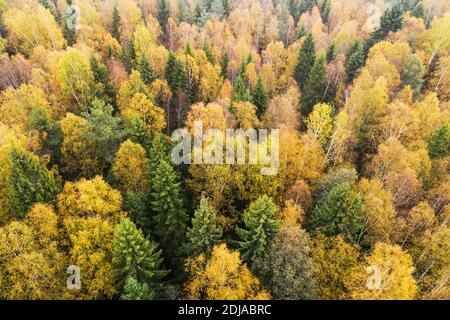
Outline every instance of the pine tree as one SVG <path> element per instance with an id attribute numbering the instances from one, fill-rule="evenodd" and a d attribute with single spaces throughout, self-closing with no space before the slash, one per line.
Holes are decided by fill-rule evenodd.
<path id="1" fill-rule="evenodd" d="M 450 132 L 449 123 L 445 123 L 430 139 L 428 145 L 428 150 L 429 154 L 432 159 L 441 158 L 448 156 L 449 152 L 450 144 Z"/>
<path id="2" fill-rule="evenodd" d="M 176 173 L 170 164 L 164 160 L 161 160 L 156 170 L 153 182 L 152 191 L 150 195 L 151 204 L 151 208 L 154 213 L 154 227 L 155 233 L 163 249 L 166 259 L 174 265 L 176 257 L 178 253 L 177 251 L 185 241 L 186 230 L 188 218 L 183 205 L 182 190 Z"/>
<path id="3" fill-rule="evenodd" d="M 134 301 L 141 300 L 153 300 L 154 296 L 155 296 L 154 291 L 150 289 L 146 283 L 141 283 L 133 277 L 129 277 L 126 281 L 123 289 L 123 293 L 120 298 L 122 300 L 130 300 Z"/>
<path id="4" fill-rule="evenodd" d="M 326 24 L 328 23 L 328 21 L 330 10 L 330 0 L 324 0 L 320 8 L 320 12 L 322 19 L 323 23 Z"/>
<path id="5" fill-rule="evenodd" d="M 252 97 L 249 89 L 242 76 L 239 74 L 237 77 L 233 87 L 233 96 L 232 100 L 237 102 L 242 101 L 252 101 Z"/>
<path id="6" fill-rule="evenodd" d="M 209 254 L 213 247 L 220 242 L 222 235 L 222 229 L 217 224 L 217 215 L 214 209 L 211 207 L 206 198 L 202 197 L 199 205 L 194 214 L 192 221 L 192 227 L 188 229 L 186 236 L 188 242 L 185 244 L 185 252 L 187 256 L 193 258 L 203 253 L 205 254 Z"/>
<path id="7" fill-rule="evenodd" d="M 347 83 L 351 83 L 355 77 L 359 69 L 364 65 L 365 59 L 364 54 L 363 47 L 361 42 L 357 40 L 351 49 L 348 55 L 348 59 L 346 65 L 346 69 Z"/>
<path id="8" fill-rule="evenodd" d="M 163 133 L 158 133 L 151 139 L 150 146 L 148 150 L 149 154 L 149 179 L 151 182 L 154 178 L 158 166 L 161 161 L 166 161 L 167 163 L 171 163 L 171 150 L 172 146 L 170 141 Z"/>
<path id="9" fill-rule="evenodd" d="M 225 52 L 222 58 L 221 63 L 221 74 L 224 79 L 226 79 L 228 76 L 229 60 L 229 56 L 227 52 Z"/>
<path id="10" fill-rule="evenodd" d="M 157 19 L 158 19 L 161 29 L 164 33 L 165 32 L 167 23 L 171 13 L 170 14 L 170 9 L 168 5 L 166 0 L 159 0 L 158 3 Z"/>
<path id="11" fill-rule="evenodd" d="M 351 184 L 344 182 L 333 188 L 327 195 L 322 202 L 317 205 L 313 211 L 311 218 L 311 226 L 313 230 L 321 232 L 328 236 L 335 236 L 339 234 L 343 234 L 351 241 L 357 241 L 358 236 L 364 222 L 362 202 L 360 195 L 353 195 L 351 189 Z"/>
<path id="12" fill-rule="evenodd" d="M 289 8 L 289 12 L 292 17 L 293 17 L 295 25 L 296 23 L 297 25 L 300 15 L 300 9 L 297 0 L 289 0 L 289 5 L 288 3 Z"/>
<path id="13" fill-rule="evenodd" d="M 268 97 L 263 84 L 263 80 L 261 76 L 258 76 L 257 81 L 255 85 L 255 87 L 252 91 L 252 101 L 253 103 L 257 108 L 256 112 L 258 117 L 261 117 L 265 112 L 267 108 L 268 102 Z"/>
<path id="14" fill-rule="evenodd" d="M 9 155 L 11 166 L 11 170 L 9 180 L 11 190 L 9 195 L 11 204 L 15 211 L 16 218 L 23 219 L 31 206 L 37 202 L 55 204 L 56 196 L 62 188 L 51 172 L 49 172 L 45 165 L 33 156 L 30 152 L 16 148 L 12 148 Z"/>
<path id="15" fill-rule="evenodd" d="M 240 239 L 239 244 L 243 259 L 249 262 L 253 263 L 263 254 L 273 238 L 275 236 L 279 226 L 279 220 L 275 219 L 274 215 L 276 211 L 276 207 L 272 199 L 266 195 L 264 195 L 257 199 L 257 200 L 250 204 L 249 208 L 244 212 L 243 217 L 245 228 L 236 227 L 236 233 Z"/>
<path id="16" fill-rule="evenodd" d="M 152 83 L 156 78 L 154 71 L 152 67 L 148 61 L 145 57 L 142 57 L 142 58 L 139 65 L 139 69 L 143 82 L 148 85 Z"/>
<path id="17" fill-rule="evenodd" d="M 156 243 L 152 242 L 145 238 L 141 230 L 137 229 L 133 222 L 128 218 L 124 218 L 117 226 L 114 233 L 112 261 L 116 269 L 119 284 L 124 284 L 129 277 L 133 277 L 140 282 L 152 282 L 159 281 L 167 275 L 168 271 L 162 269 L 161 264 L 162 264 L 161 251 Z"/>
<path id="18" fill-rule="evenodd" d="M 128 73 L 130 73 L 132 69 L 132 62 L 131 58 L 129 54 L 129 50 L 124 46 L 122 46 L 121 49 L 121 59 Z"/>
<path id="19" fill-rule="evenodd" d="M 335 49 L 335 44 L 333 41 L 332 44 L 328 47 L 326 55 L 326 59 L 327 63 L 329 63 L 334 60 L 335 60 L 336 56 Z"/>
<path id="20" fill-rule="evenodd" d="M 325 92 L 327 83 L 326 68 L 325 63 L 325 58 L 321 55 L 315 62 L 305 86 L 303 93 L 301 106 L 301 110 L 304 116 L 307 116 L 311 112 L 314 105 L 322 101 L 324 97 Z"/>
<path id="21" fill-rule="evenodd" d="M 314 64 L 315 60 L 315 46 L 313 37 L 312 33 L 308 33 L 308 34 L 301 47 L 299 55 L 298 62 L 295 68 L 294 74 L 294 78 L 299 86 L 301 90 L 303 90 L 309 77 L 309 74 Z"/>
<path id="22" fill-rule="evenodd" d="M 120 16 L 116 5 L 113 9 L 112 15 L 111 34 L 114 38 L 120 42 L 120 29 L 119 31 L 120 25 Z"/>

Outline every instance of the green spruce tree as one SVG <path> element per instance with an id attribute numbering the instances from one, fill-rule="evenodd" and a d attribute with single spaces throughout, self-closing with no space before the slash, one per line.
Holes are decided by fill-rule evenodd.
<path id="1" fill-rule="evenodd" d="M 112 14 L 111 34 L 111 35 L 120 42 L 120 16 L 118 11 L 117 6 L 114 6 Z"/>
<path id="2" fill-rule="evenodd" d="M 363 45 L 362 44 L 359 40 L 357 40 L 352 47 L 349 52 L 347 56 L 346 71 L 347 83 L 351 83 L 356 76 L 359 69 L 363 66 L 365 61 Z"/>
<path id="3" fill-rule="evenodd" d="M 17 219 L 23 219 L 32 205 L 36 203 L 47 203 L 51 204 L 55 203 L 56 195 L 62 190 L 59 182 L 55 177 L 53 173 L 48 170 L 45 165 L 30 152 L 17 148 L 12 148 L 9 155 L 11 166 L 9 181 L 11 189 L 9 197 Z"/>
<path id="4" fill-rule="evenodd" d="M 352 192 L 350 183 L 345 182 L 334 187 L 320 203 L 314 208 L 311 218 L 311 226 L 312 230 L 321 232 L 328 236 L 335 236 L 339 234 L 343 234 L 351 241 L 357 242 L 364 221 L 362 201 L 359 194 L 354 195 Z"/>
<path id="5" fill-rule="evenodd" d="M 252 91 L 252 101 L 254 105 L 255 105 L 257 109 L 256 112 L 258 117 L 261 117 L 265 112 L 267 108 L 268 104 L 268 96 L 265 90 L 262 77 L 258 75 L 257 81 L 253 90 Z"/>
<path id="6" fill-rule="evenodd" d="M 280 222 L 274 218 L 276 207 L 272 199 L 266 195 L 263 195 L 251 204 L 247 210 L 243 213 L 244 228 L 236 227 L 236 232 L 240 240 L 238 243 L 243 259 L 251 263 L 252 264 L 263 255 L 266 249 L 277 232 Z"/>
<path id="7" fill-rule="evenodd" d="M 167 261 L 176 266 L 176 257 L 180 254 L 179 249 L 185 241 L 186 231 L 188 216 L 185 211 L 183 203 L 183 196 L 181 187 L 178 176 L 172 166 L 162 159 L 157 167 L 152 185 L 152 191 L 150 195 L 151 204 L 151 208 L 154 213 L 154 231 L 157 238 L 163 249 Z"/>
<path id="8" fill-rule="evenodd" d="M 328 23 L 329 16 L 330 10 L 330 0 L 323 0 L 322 4 L 320 8 L 320 12 L 323 23 L 326 24 Z"/>
<path id="9" fill-rule="evenodd" d="M 134 301 L 141 300 L 153 300 L 155 295 L 153 290 L 149 288 L 146 283 L 141 283 L 133 277 L 129 277 L 126 281 L 123 290 L 123 292 L 120 298 L 122 300 L 130 300 Z"/>
<path id="10" fill-rule="evenodd" d="M 217 215 L 215 211 L 208 202 L 206 198 L 202 197 L 192 219 L 192 227 L 188 228 L 187 235 L 186 233 L 187 242 L 185 246 L 185 252 L 188 257 L 194 258 L 203 253 L 209 254 L 213 247 L 220 242 L 222 235 L 222 230 L 217 223 Z"/>
<path id="11" fill-rule="evenodd" d="M 326 59 L 327 63 L 329 63 L 334 60 L 335 60 L 336 56 L 336 52 L 335 51 L 336 47 L 334 42 L 332 42 L 332 44 L 328 47 L 326 55 Z"/>
<path id="12" fill-rule="evenodd" d="M 252 96 L 250 91 L 241 74 L 239 74 L 236 79 L 233 88 L 233 95 L 232 100 L 236 102 L 245 101 L 252 101 Z"/>
<path id="13" fill-rule="evenodd" d="M 327 76 L 326 71 L 325 58 L 321 55 L 315 62 L 305 86 L 301 100 L 301 110 L 304 116 L 309 115 L 314 105 L 320 102 L 324 99 L 324 96 L 327 85 Z"/>
<path id="14" fill-rule="evenodd" d="M 167 64 L 165 72 L 165 78 L 173 94 L 177 94 L 179 90 L 182 90 L 184 86 L 184 74 L 183 69 L 181 63 L 175 54 L 176 53 L 170 52 L 169 55 Z"/>
<path id="15" fill-rule="evenodd" d="M 221 74 L 224 79 L 226 79 L 228 76 L 229 61 L 229 56 L 227 52 L 225 52 L 222 58 L 221 63 Z"/>
<path id="16" fill-rule="evenodd" d="M 148 60 L 144 57 L 142 57 L 142 58 L 139 65 L 139 69 L 143 82 L 148 85 L 152 83 L 156 78 L 154 71 Z"/>
<path id="17" fill-rule="evenodd" d="M 129 277 L 134 277 L 138 282 L 149 283 L 159 281 L 169 273 L 162 268 L 162 264 L 161 251 L 156 243 L 152 242 L 145 238 L 141 230 L 137 229 L 133 222 L 128 218 L 124 218 L 116 227 L 114 234 L 112 261 L 116 269 L 117 275 L 118 283 L 123 285 Z"/>
<path id="18" fill-rule="evenodd" d="M 315 46 L 313 37 L 312 33 L 308 33 L 308 34 L 301 47 L 297 64 L 295 68 L 294 74 L 294 78 L 297 82 L 297 83 L 301 90 L 303 90 L 309 77 L 309 74 L 314 64 L 315 60 Z"/>
<path id="19" fill-rule="evenodd" d="M 167 23 L 171 13 L 170 14 L 170 9 L 168 5 L 166 0 L 159 0 L 158 3 L 157 18 L 158 20 L 162 31 L 165 33 Z"/>
<path id="20" fill-rule="evenodd" d="M 410 85 L 413 90 L 413 95 L 416 99 L 420 94 L 423 85 L 424 79 L 425 70 L 423 65 L 419 57 L 415 54 L 409 54 L 407 61 L 403 68 L 401 72 L 401 79 L 404 85 Z"/>
<path id="21" fill-rule="evenodd" d="M 443 158 L 449 155 L 450 142 L 450 132 L 449 123 L 445 123 L 430 139 L 428 145 L 428 150 L 429 154 L 432 159 Z"/>

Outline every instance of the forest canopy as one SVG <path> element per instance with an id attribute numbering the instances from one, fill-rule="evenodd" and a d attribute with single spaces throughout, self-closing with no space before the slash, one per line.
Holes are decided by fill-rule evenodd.
<path id="1" fill-rule="evenodd" d="M 289 299 L 450 299 L 450 2 L 435 0 L 0 0 L 0 299 L 112 299 L 135 300 L 168 299 Z M 256 129 L 279 130 L 279 168 L 275 175 L 261 175 L 260 166 L 241 164 L 174 163 L 171 154 L 174 144 L 170 137 L 177 128 L 193 133 L 196 121 L 202 121 L 204 129 Z M 81 287 L 75 288 L 67 283 L 69 266 L 77 269 Z"/>

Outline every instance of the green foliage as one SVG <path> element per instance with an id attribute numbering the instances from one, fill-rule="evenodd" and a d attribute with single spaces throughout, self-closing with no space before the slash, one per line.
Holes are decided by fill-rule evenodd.
<path id="1" fill-rule="evenodd" d="M 129 215 L 131 219 L 136 226 L 143 231 L 147 237 L 151 232 L 151 218 L 149 214 L 147 199 L 147 195 L 141 192 L 137 192 L 127 191 L 124 201 L 124 209 Z"/>
<path id="2" fill-rule="evenodd" d="M 281 227 L 270 246 L 265 252 L 262 258 L 257 260 L 254 268 L 264 287 L 268 288 L 272 294 L 274 299 L 287 300 L 296 300 L 313 299 L 317 297 L 314 275 L 314 268 L 310 257 L 307 233 L 298 226 L 289 226 Z"/>
<path id="3" fill-rule="evenodd" d="M 162 159 L 157 166 L 152 186 L 152 191 L 150 195 L 151 204 L 151 208 L 154 213 L 154 231 L 164 251 L 165 258 L 173 264 L 175 264 L 175 257 L 179 248 L 182 246 L 185 241 L 186 229 L 188 220 L 188 216 L 185 211 L 183 203 L 183 196 L 181 187 L 178 176 L 171 165 Z"/>
<path id="4" fill-rule="evenodd" d="M 431 137 L 428 143 L 428 153 L 432 159 L 441 158 L 448 156 L 449 152 L 450 144 L 450 130 L 449 125 L 450 124 L 446 123 Z"/>
<path id="5" fill-rule="evenodd" d="M 102 99 L 109 103 L 113 104 L 115 101 L 115 93 L 114 89 L 109 82 L 109 73 L 107 67 L 99 63 L 95 56 L 92 56 L 90 60 L 91 69 L 93 73 L 94 79 L 96 83 L 97 88 L 96 92 L 96 96 L 100 99 Z"/>
<path id="6" fill-rule="evenodd" d="M 121 19 L 118 11 L 117 6 L 114 6 L 112 14 L 111 33 L 112 36 L 120 42 L 120 21 Z"/>
<path id="7" fill-rule="evenodd" d="M 411 12 L 411 15 L 417 18 L 420 18 L 425 19 L 425 10 L 422 1 L 419 1 L 416 5 Z"/>
<path id="8" fill-rule="evenodd" d="M 114 248 L 112 261 L 116 269 L 119 284 L 124 284 L 129 277 L 134 277 L 137 281 L 145 283 L 159 281 L 167 275 L 168 271 L 162 269 L 162 265 L 161 251 L 156 243 L 152 242 L 145 238 L 141 230 L 137 229 L 133 222 L 128 218 L 123 218 L 114 231 L 114 239 L 113 244 Z"/>
<path id="9" fill-rule="evenodd" d="M 141 76 L 143 82 L 148 85 L 152 83 L 156 78 L 154 71 L 152 67 L 148 61 L 145 57 L 142 57 L 142 58 L 139 65 L 139 69 Z"/>
<path id="10" fill-rule="evenodd" d="M 301 107 L 302 114 L 306 116 L 310 114 L 314 105 L 322 101 L 325 97 L 325 92 L 327 85 L 327 78 L 326 71 L 325 58 L 321 55 L 315 62 L 313 67 L 310 72 L 309 77 L 304 88 Z"/>
<path id="11" fill-rule="evenodd" d="M 362 44 L 359 40 L 357 40 L 352 47 L 347 55 L 346 71 L 347 81 L 349 83 L 351 83 L 356 76 L 359 69 L 363 66 L 365 61 L 363 45 Z"/>
<path id="12" fill-rule="evenodd" d="M 123 138 L 123 133 L 120 125 L 121 121 L 120 118 L 113 116 L 114 110 L 112 106 L 99 99 L 95 99 L 87 112 L 85 112 L 81 115 L 88 121 L 89 130 L 82 137 L 87 141 L 94 142 L 96 150 L 103 160 L 107 167 L 113 163 L 115 154 Z"/>
<path id="13" fill-rule="evenodd" d="M 242 76 L 239 74 L 237 77 L 233 87 L 233 101 L 239 102 L 242 101 L 252 101 L 252 96 L 250 91 Z"/>
<path id="14" fill-rule="evenodd" d="M 320 178 L 317 183 L 317 189 L 315 193 L 315 199 L 317 203 L 322 202 L 328 193 L 335 187 L 340 184 L 344 183 L 348 183 L 351 185 L 355 183 L 358 177 L 356 170 L 354 168 L 342 167 L 338 167 L 329 172 L 328 174 Z"/>
<path id="15" fill-rule="evenodd" d="M 326 55 L 326 59 L 327 63 L 331 62 L 331 61 L 335 60 L 336 56 L 335 49 L 336 47 L 334 42 L 332 42 L 332 44 L 328 47 Z"/>
<path id="16" fill-rule="evenodd" d="M 413 90 L 414 97 L 417 98 L 420 94 L 421 89 L 424 81 L 423 77 L 425 72 L 424 67 L 419 57 L 414 54 L 409 54 L 407 61 L 403 68 L 401 72 L 401 79 L 404 85 L 410 85 Z"/>
<path id="17" fill-rule="evenodd" d="M 225 52 L 222 58 L 221 63 L 221 74 L 224 79 L 226 79 L 228 75 L 229 61 L 229 56 L 227 52 Z"/>
<path id="18" fill-rule="evenodd" d="M 359 234 L 364 222 L 362 201 L 359 194 L 353 195 L 351 189 L 351 184 L 344 182 L 333 188 L 321 202 L 317 205 L 313 211 L 310 222 L 312 230 L 321 232 L 329 236 L 335 236 L 343 233 L 350 241 L 357 241 Z"/>
<path id="19" fill-rule="evenodd" d="M 326 24 L 328 23 L 329 16 L 330 10 L 330 0 L 324 0 L 320 8 L 320 12 L 322 19 L 323 23 Z"/>
<path id="20" fill-rule="evenodd" d="M 167 23 L 171 13 L 168 5 L 166 0 L 158 0 L 157 17 L 158 20 L 162 31 L 165 32 Z"/>
<path id="21" fill-rule="evenodd" d="M 380 27 L 374 31 L 369 39 L 366 43 L 365 48 L 365 56 L 368 53 L 370 48 L 377 43 L 383 40 L 390 32 L 394 32 L 402 28 L 403 24 L 403 18 L 404 10 L 403 6 L 401 2 L 397 2 L 394 6 L 386 10 L 383 14 L 380 19 Z"/>
<path id="22" fill-rule="evenodd" d="M 276 234 L 279 226 L 279 220 L 275 219 L 274 215 L 276 211 L 276 207 L 272 199 L 266 195 L 263 195 L 255 201 L 251 203 L 248 209 L 244 212 L 243 216 L 244 228 L 236 227 L 236 233 L 241 241 L 238 242 L 243 259 L 253 264 L 263 254 Z"/>
<path id="23" fill-rule="evenodd" d="M 255 87 L 252 91 L 252 101 L 254 105 L 255 105 L 257 109 L 256 112 L 258 117 L 261 117 L 265 112 L 267 108 L 268 104 L 268 96 L 264 87 L 263 80 L 261 76 L 258 76 L 257 81 L 255 85 Z"/>
<path id="24" fill-rule="evenodd" d="M 141 283 L 133 277 L 129 277 L 126 281 L 123 289 L 123 293 L 120 298 L 122 300 L 130 300 L 134 301 L 141 300 L 153 300 L 155 295 L 152 289 L 150 289 L 146 283 Z"/>
<path id="25" fill-rule="evenodd" d="M 216 61 L 215 62 L 215 58 L 212 52 L 211 51 L 209 44 L 206 40 L 203 44 L 203 50 L 205 53 L 207 57 L 209 62 L 214 65 Z"/>
<path id="26" fill-rule="evenodd" d="M 304 41 L 300 50 L 298 61 L 295 68 L 294 74 L 294 78 L 302 91 L 305 88 L 307 80 L 309 79 L 309 75 L 312 68 L 315 63 L 316 56 L 314 40 L 312 34 L 313 33 L 309 33 Z"/>
<path id="27" fill-rule="evenodd" d="M 208 202 L 207 199 L 202 197 L 199 205 L 194 214 L 192 221 L 192 227 L 188 229 L 186 237 L 187 241 L 185 251 L 188 257 L 194 258 L 203 253 L 205 254 L 209 254 L 214 246 L 220 242 L 222 235 L 222 229 L 217 224 L 217 215 L 215 211 Z"/>
<path id="28" fill-rule="evenodd" d="M 29 152 L 18 148 L 14 148 L 10 152 L 9 159 L 11 163 L 11 171 L 9 179 L 11 190 L 9 195 L 11 204 L 15 211 L 16 218 L 23 219 L 31 206 L 36 203 L 44 203 L 55 204 L 56 196 L 60 191 L 61 187 L 58 180 L 54 177 L 53 173 L 48 170 L 45 165 Z"/>
<path id="29" fill-rule="evenodd" d="M 177 57 L 174 52 L 170 52 L 169 55 L 167 64 L 165 72 L 165 78 L 173 94 L 177 94 L 179 90 L 183 89 L 185 82 L 183 69 L 181 63 Z"/>

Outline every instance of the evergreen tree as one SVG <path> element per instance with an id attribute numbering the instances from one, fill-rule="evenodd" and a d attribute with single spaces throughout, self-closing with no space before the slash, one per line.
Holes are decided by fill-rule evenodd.
<path id="1" fill-rule="evenodd" d="M 125 46 L 122 46 L 121 49 L 121 59 L 128 73 L 130 73 L 132 69 L 132 61 L 129 52 Z"/>
<path id="2" fill-rule="evenodd" d="M 320 203 L 314 208 L 311 218 L 311 226 L 313 230 L 321 232 L 328 236 L 335 236 L 339 234 L 344 234 L 350 241 L 357 241 L 359 233 L 363 226 L 364 220 L 362 202 L 360 195 L 352 195 L 351 186 L 347 181 L 334 187 Z"/>
<path id="3" fill-rule="evenodd" d="M 109 103 L 113 104 L 115 101 L 115 94 L 114 89 L 109 82 L 109 73 L 107 67 L 103 65 L 99 64 L 98 60 L 93 56 L 91 56 L 90 62 L 92 73 L 93 71 L 94 79 L 98 88 L 96 94 L 97 97 L 104 100 Z"/>
<path id="4" fill-rule="evenodd" d="M 229 56 L 227 52 L 225 52 L 222 58 L 221 63 L 221 74 L 224 79 L 226 79 L 228 76 L 229 60 Z"/>
<path id="5" fill-rule="evenodd" d="M 156 78 L 154 71 L 152 67 L 148 61 L 145 57 L 142 57 L 142 58 L 139 65 L 139 69 L 143 82 L 148 85 L 152 83 Z"/>
<path id="6" fill-rule="evenodd" d="M 258 117 L 261 117 L 265 112 L 267 108 L 268 102 L 268 97 L 263 84 L 263 80 L 261 76 L 258 76 L 257 81 L 255 87 L 252 91 L 252 101 L 253 103 L 257 108 L 256 112 Z"/>
<path id="7" fill-rule="evenodd" d="M 215 64 L 215 58 L 210 49 L 209 43 L 206 40 L 203 44 L 203 50 L 205 53 L 208 59 L 208 60 L 211 64 Z"/>
<path id="8" fill-rule="evenodd" d="M 429 154 L 432 159 L 441 158 L 448 156 L 449 152 L 450 144 L 450 132 L 449 123 L 445 123 L 430 139 L 428 145 L 428 150 Z"/>
<path id="9" fill-rule="evenodd" d="M 425 10 L 422 1 L 419 1 L 414 7 L 412 11 L 411 10 L 411 15 L 417 18 L 420 18 L 425 19 Z"/>
<path id="10" fill-rule="evenodd" d="M 353 46 L 352 47 L 348 55 L 347 56 L 346 71 L 347 83 L 351 83 L 356 76 L 357 73 L 360 68 L 364 65 L 365 59 L 364 55 L 363 46 L 361 42 L 357 40 Z"/>
<path id="11" fill-rule="evenodd" d="M 152 138 L 144 121 L 139 117 L 136 116 L 131 118 L 124 121 L 126 136 L 128 138 L 133 142 L 142 145 L 147 151 L 151 149 L 150 148 Z"/>
<path id="12" fill-rule="evenodd" d="M 334 60 L 335 60 L 336 56 L 335 49 L 335 44 L 333 41 L 332 44 L 328 47 L 326 55 L 326 59 L 327 63 L 329 63 Z"/>
<path id="13" fill-rule="evenodd" d="M 301 24 L 303 25 L 301 26 L 299 32 L 298 30 L 296 37 L 297 35 L 297 39 L 300 39 L 307 34 L 307 31 L 305 25 Z"/>
<path id="14" fill-rule="evenodd" d="M 11 189 L 9 197 L 17 219 L 23 219 L 31 206 L 36 203 L 55 203 L 56 196 L 62 188 L 51 172 L 46 167 L 46 166 L 33 156 L 30 152 L 16 148 L 12 148 L 9 155 L 11 166 L 9 181 Z"/>
<path id="15" fill-rule="evenodd" d="M 165 72 L 165 78 L 173 94 L 177 94 L 177 92 L 183 88 L 184 84 L 184 76 L 182 67 L 181 63 L 174 53 L 170 51 L 167 64 Z"/>
<path id="16" fill-rule="evenodd" d="M 233 87 L 233 96 L 232 100 L 237 102 L 242 101 L 252 101 L 252 96 L 249 89 L 242 76 L 239 74 L 237 77 Z"/>
<path id="17" fill-rule="evenodd" d="M 158 166 L 161 161 L 164 161 L 171 164 L 171 153 L 172 145 L 170 140 L 162 133 L 158 133 L 151 139 L 150 146 L 148 150 L 149 154 L 149 180 L 151 181 L 155 178 L 155 174 Z M 151 192 L 151 186 L 150 189 Z"/>
<path id="18" fill-rule="evenodd" d="M 153 300 L 154 296 L 155 296 L 154 291 L 150 289 L 146 283 L 141 283 L 133 277 L 129 277 L 126 281 L 123 289 L 123 293 L 120 298 L 122 300 L 130 300 L 134 301 L 141 300 Z"/>
<path id="19" fill-rule="evenodd" d="M 146 236 L 150 235 L 151 229 L 151 220 L 148 208 L 147 197 L 145 193 L 137 192 L 127 191 L 124 202 L 124 209 L 129 215 L 131 219 L 136 226 L 143 231 Z"/>
<path id="20" fill-rule="evenodd" d="M 164 33 L 165 32 L 167 23 L 171 13 L 170 14 L 170 9 L 168 5 L 166 0 L 159 0 L 158 3 L 158 5 L 157 18 L 161 27 L 161 31 L 162 29 Z"/>
<path id="21" fill-rule="evenodd" d="M 143 283 L 159 281 L 167 275 L 168 271 L 162 269 L 161 264 L 162 264 L 161 251 L 156 243 L 152 242 L 145 238 L 141 230 L 137 229 L 133 222 L 128 218 L 124 218 L 117 226 L 114 233 L 112 262 L 116 268 L 117 275 L 119 284 L 124 284 L 129 277 L 133 277 L 138 281 Z"/>
<path id="22" fill-rule="evenodd" d="M 385 38 L 390 32 L 394 32 L 402 28 L 403 24 L 403 19 L 404 9 L 402 4 L 398 1 L 393 7 L 386 10 L 383 14 L 380 19 L 380 27 L 374 31 L 369 39 L 366 43 L 365 48 L 365 55 L 366 57 L 369 51 L 372 46 Z"/>
<path id="23" fill-rule="evenodd" d="M 242 254 L 243 259 L 253 264 L 256 260 L 262 256 L 273 238 L 275 236 L 279 226 L 279 220 L 275 219 L 274 215 L 276 211 L 276 207 L 272 199 L 266 195 L 263 195 L 251 204 L 248 209 L 244 211 L 243 218 L 245 228 L 236 227 L 236 232 L 240 240 L 238 243 Z"/>
<path id="24" fill-rule="evenodd" d="M 330 0 L 324 0 L 320 8 L 320 12 L 322 19 L 323 23 L 326 24 L 328 23 L 328 21 L 330 10 Z"/>
<path id="25" fill-rule="evenodd" d="M 225 18 L 229 16 L 230 13 L 229 0 L 223 0 L 224 16 Z"/>
<path id="26" fill-rule="evenodd" d="M 326 67 L 325 62 L 325 58 L 321 55 L 315 62 L 305 86 L 303 93 L 301 107 L 302 114 L 306 116 L 312 111 L 313 106 L 323 100 L 327 84 Z"/>
<path id="27" fill-rule="evenodd" d="M 82 115 L 88 121 L 89 129 L 86 133 L 84 133 L 82 138 L 86 141 L 92 142 L 97 152 L 101 157 L 103 161 L 102 165 L 103 165 L 105 169 L 109 169 L 114 160 L 116 152 L 118 149 L 123 137 L 121 126 L 121 119 L 113 115 L 114 111 L 113 107 L 104 101 L 96 98 L 89 108 L 87 112 L 83 112 Z"/>
<path id="28" fill-rule="evenodd" d="M 114 6 L 112 14 L 111 34 L 111 35 L 120 42 L 120 16 L 118 11 L 117 6 Z"/>
<path id="29" fill-rule="evenodd" d="M 300 14 L 301 14 L 300 11 L 298 0 L 289 0 L 289 5 L 288 3 L 289 8 L 289 12 L 292 17 L 293 17 L 295 25 L 296 24 L 297 24 L 299 20 Z"/>
<path id="30" fill-rule="evenodd" d="M 409 54 L 407 61 L 403 68 L 401 72 L 401 79 L 404 85 L 410 85 L 413 90 L 414 98 L 418 97 L 422 88 L 424 80 L 424 74 L 425 72 L 424 67 L 419 57 L 415 54 Z"/>
<path id="31" fill-rule="evenodd" d="M 188 229 L 186 236 L 188 242 L 185 244 L 185 252 L 187 256 L 193 258 L 203 253 L 209 254 L 213 247 L 220 242 L 222 235 L 222 229 L 217 224 L 217 215 L 214 209 L 209 204 L 206 198 L 202 197 L 192 220 L 192 227 Z"/>
<path id="32" fill-rule="evenodd" d="M 150 197 L 152 210 L 154 213 L 154 231 L 163 249 L 166 259 L 175 265 L 175 259 L 178 250 L 185 241 L 186 230 L 188 218 L 183 205 L 182 190 L 178 180 L 178 176 L 171 165 L 164 160 L 161 160 L 156 170 L 153 182 L 152 190 Z"/>
<path id="33" fill-rule="evenodd" d="M 225 14 L 224 4 L 224 0 L 213 0 L 211 4 L 211 12 L 215 13 L 220 17 L 218 18 L 223 18 Z"/>
<path id="34" fill-rule="evenodd" d="M 308 33 L 308 34 L 301 47 L 297 64 L 295 68 L 294 74 L 294 78 L 299 86 L 301 90 L 303 90 L 309 77 L 309 74 L 314 64 L 315 60 L 315 46 L 313 37 L 312 33 Z"/>
<path id="35" fill-rule="evenodd" d="M 67 0 L 66 2 L 68 6 L 67 7 L 64 13 L 63 26 L 63 35 L 67 42 L 69 46 L 73 46 L 75 44 L 76 40 L 76 35 L 75 30 L 73 27 L 69 27 L 68 23 L 69 19 L 73 19 L 72 18 L 71 16 L 75 13 L 73 8 L 71 7 L 72 3 L 72 1 L 71 0 Z M 48 7 L 53 7 L 48 4 L 47 0 L 43 2 L 46 3 Z M 51 13 L 55 16 L 56 12 L 55 14 Z M 52 12 L 52 10 L 49 11 Z"/>

